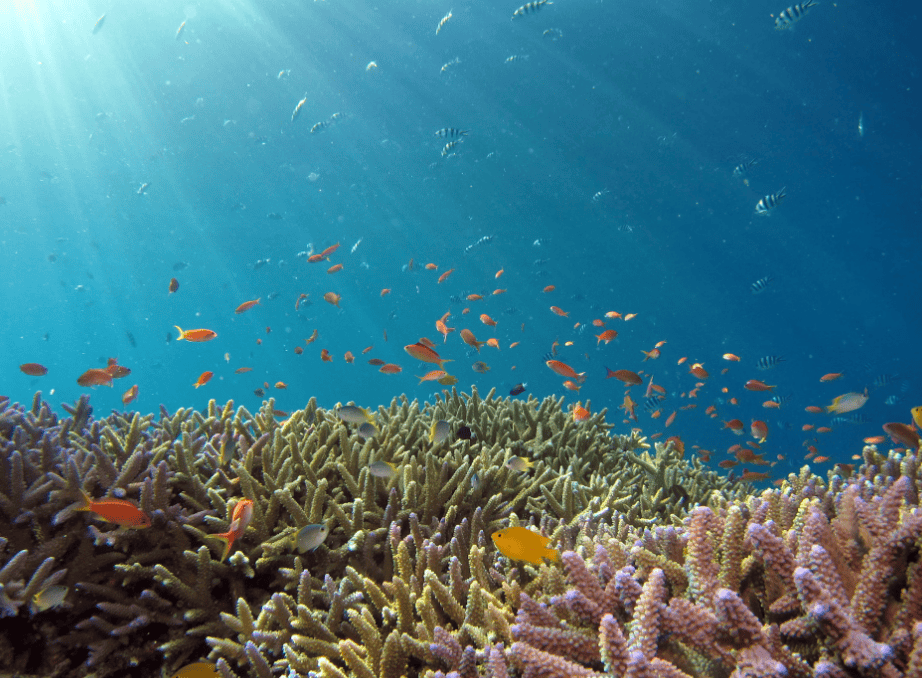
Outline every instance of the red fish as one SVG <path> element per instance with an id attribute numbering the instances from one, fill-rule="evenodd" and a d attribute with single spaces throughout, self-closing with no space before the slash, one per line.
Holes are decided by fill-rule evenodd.
<path id="1" fill-rule="evenodd" d="M 217 337 L 217 333 L 209 329 L 203 329 L 183 330 L 178 326 L 174 326 L 179 331 L 180 335 L 177 340 L 186 340 L 192 342 L 203 342 L 211 340 Z"/>
<path id="2" fill-rule="evenodd" d="M 204 371 L 199 377 L 197 381 L 194 385 L 195 389 L 209 382 L 213 376 L 213 372 L 209 371 Z"/>
<path id="3" fill-rule="evenodd" d="M 580 422 L 588 420 L 590 416 L 590 412 L 579 404 L 578 403 L 573 406 L 572 415 L 574 422 Z"/>
<path id="4" fill-rule="evenodd" d="M 123 394 L 122 399 L 123 404 L 127 405 L 137 399 L 138 393 L 138 385 L 136 384 Z"/>
<path id="5" fill-rule="evenodd" d="M 773 385 L 767 385 L 761 381 L 752 379 L 754 380 L 749 380 L 744 384 L 744 388 L 751 391 L 771 391 L 776 387 Z"/>
<path id="6" fill-rule="evenodd" d="M 20 365 L 19 369 L 24 373 L 30 376 L 44 376 L 48 372 L 47 368 L 40 364 L 36 363 L 27 363 Z"/>
<path id="7" fill-rule="evenodd" d="M 105 369 L 91 368 L 82 374 L 77 380 L 78 385 L 83 386 L 97 386 L 101 385 L 112 386 L 113 377 Z"/>
<path id="8" fill-rule="evenodd" d="M 567 378 L 576 380 L 578 383 L 582 383 L 585 379 L 585 373 L 576 373 L 574 369 L 568 365 L 558 360 L 549 360 L 545 363 L 550 369 L 559 375 Z"/>
<path id="9" fill-rule="evenodd" d="M 606 367 L 607 374 L 606 375 L 606 379 L 614 377 L 629 386 L 642 384 L 642 378 L 636 373 L 629 370 L 616 370 L 614 371 Z"/>
<path id="10" fill-rule="evenodd" d="M 386 374 L 394 374 L 402 372 L 402 368 L 398 365 L 394 364 L 385 364 L 380 367 L 379 371 Z"/>
<path id="11" fill-rule="evenodd" d="M 551 306 L 550 309 L 552 312 L 560 316 L 564 317 L 568 317 L 569 313 L 564 311 L 558 307 L 556 306 Z"/>
<path id="12" fill-rule="evenodd" d="M 233 511 L 231 523 L 228 532 L 211 535 L 207 535 L 208 538 L 217 539 L 225 542 L 225 549 L 221 558 L 221 562 L 226 559 L 229 554 L 234 542 L 241 538 L 252 518 L 253 512 L 253 502 L 248 499 L 243 499 L 236 504 Z"/>
<path id="13" fill-rule="evenodd" d="M 609 329 L 604 331 L 598 335 L 594 335 L 597 339 L 597 345 L 603 341 L 607 344 L 612 340 L 618 336 L 617 331 L 613 329 Z"/>
<path id="14" fill-rule="evenodd" d="M 435 364 L 443 369 L 443 363 L 451 361 L 450 359 L 443 359 L 435 351 L 421 343 L 406 345 L 404 349 L 408 354 L 420 361 Z"/>
<path id="15" fill-rule="evenodd" d="M 247 301 L 239 305 L 235 310 L 235 314 L 241 314 L 252 308 L 255 305 L 259 304 L 261 298 L 258 298 L 254 300 Z"/>
<path id="16" fill-rule="evenodd" d="M 133 503 L 127 500 L 117 499 L 103 499 L 98 501 L 94 500 L 86 493 L 82 491 L 82 504 L 74 510 L 79 511 L 86 511 L 95 513 L 104 521 L 114 523 L 126 528 L 141 529 L 151 526 L 151 518 Z"/>

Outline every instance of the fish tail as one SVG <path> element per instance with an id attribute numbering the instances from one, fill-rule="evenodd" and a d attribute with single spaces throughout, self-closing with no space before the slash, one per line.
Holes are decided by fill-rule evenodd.
<path id="1" fill-rule="evenodd" d="M 211 535 L 206 535 L 206 538 L 215 539 L 219 540 L 225 543 L 225 548 L 222 556 L 219 562 L 223 562 L 227 558 L 229 554 L 236 536 L 231 531 L 226 533 L 223 533 Z"/>
<path id="2" fill-rule="evenodd" d="M 78 511 L 91 511 L 92 509 L 90 508 L 92 500 L 90 496 L 83 490 L 81 488 L 81 505 L 73 510 Z"/>
<path id="3" fill-rule="evenodd" d="M 560 555 L 558 550 L 551 548 L 547 548 L 545 553 L 545 557 L 549 560 L 556 563 L 560 561 Z"/>
<path id="4" fill-rule="evenodd" d="M 180 335 L 177 340 L 182 340 L 183 338 L 183 330 L 178 326 L 174 325 L 174 327 L 178 330 Z"/>

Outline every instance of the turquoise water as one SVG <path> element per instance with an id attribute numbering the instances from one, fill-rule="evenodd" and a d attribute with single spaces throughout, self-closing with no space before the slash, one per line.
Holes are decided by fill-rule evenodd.
<path id="1" fill-rule="evenodd" d="M 671 411 L 679 411 L 667 434 L 717 452 L 744 440 L 721 428 L 720 419 L 763 419 L 770 425 L 765 458 L 800 466 L 805 424 L 830 425 L 829 418 L 803 412 L 842 393 L 870 388 L 862 423 L 841 423 L 819 438 L 819 453 L 844 462 L 886 421 L 907 421 L 918 392 L 919 137 L 914 104 L 919 62 L 908 18 L 898 7 L 823 2 L 787 31 L 773 29 L 781 2 L 557 2 L 510 21 L 518 3 L 214 2 L 201 3 L 47 2 L 6 1 L 0 9 L 0 197 L 1 282 L 5 306 L 0 393 L 25 401 L 38 389 L 54 404 L 79 397 L 78 375 L 115 357 L 132 374 L 91 392 L 97 416 L 122 407 L 121 394 L 138 383 L 140 411 L 205 405 L 210 398 L 258 408 L 264 381 L 282 411 L 296 409 L 313 395 L 326 407 L 343 400 L 374 407 L 399 394 L 430 400 L 440 386 L 415 380 L 430 369 L 402 351 L 424 335 L 435 341 L 460 389 L 500 392 L 527 381 L 527 394 L 590 399 L 593 411 L 621 404 L 625 390 L 604 369 L 646 369 L 667 392 L 658 421 L 639 405 L 636 425 L 610 413 L 622 433 L 632 424 L 656 434 Z M 578 396 L 542 363 L 557 339 L 558 358 L 588 376 Z M 590 323 L 608 311 L 638 314 L 632 321 L 609 320 L 619 338 L 598 346 Z M 762 379 L 790 398 L 780 410 L 764 410 L 765 395 L 743 390 L 746 379 Z M 177 341 L 174 326 L 214 329 L 219 338 L 199 344 Z M 501 344 L 472 355 L 457 333 L 464 327 Z M 698 381 L 687 370 L 697 361 L 711 374 L 695 402 L 681 397 Z M 755 214 L 757 201 L 786 187 L 786 198 L 765 217 Z M 470 132 L 451 150 L 435 132 L 445 127 Z M 444 345 L 433 324 L 448 310 L 455 331 Z M 372 357 L 403 366 L 400 375 L 382 374 L 365 362 Z M 304 256 L 340 242 L 329 262 L 308 264 Z M 32 378 L 17 370 L 25 361 L 45 364 L 48 375 Z M 755 367 L 764 356 L 783 356 L 786 361 L 763 373 Z M 642 364 L 642 353 L 661 341 L 661 358 Z M 233 309 L 255 297 L 261 304 L 239 316 Z M 327 291 L 342 295 L 341 310 L 322 300 Z M 750 285 L 768 275 L 773 281 L 757 295 Z M 206 369 L 215 377 L 197 390 L 192 385 Z M 846 372 L 836 383 L 818 382 L 828 372 Z M 491 366 L 481 375 L 470 368 L 477 359 Z M 722 361 L 725 352 L 741 355 L 740 364 Z M 498 321 L 495 328 L 480 323 L 481 312 Z M 741 178 L 732 170 L 756 160 Z"/>

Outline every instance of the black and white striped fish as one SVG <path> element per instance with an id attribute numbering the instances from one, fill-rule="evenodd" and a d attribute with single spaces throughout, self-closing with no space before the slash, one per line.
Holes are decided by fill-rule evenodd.
<path id="1" fill-rule="evenodd" d="M 771 401 L 777 403 L 779 407 L 783 407 L 790 402 L 792 396 L 788 395 L 776 395 L 771 398 Z"/>
<path id="2" fill-rule="evenodd" d="M 737 165 L 733 170 L 733 174 L 735 177 L 742 178 L 747 174 L 749 169 L 758 163 L 758 159 L 752 159 L 750 160 L 746 160 Z"/>
<path id="3" fill-rule="evenodd" d="M 769 275 L 759 279 L 751 284 L 751 292 L 754 294 L 759 294 L 765 291 L 765 290 L 774 279 L 773 276 Z"/>
<path id="4" fill-rule="evenodd" d="M 445 157 L 452 153 L 453 149 L 460 143 L 462 143 L 463 139 L 456 139 L 445 144 L 441 152 L 441 156 Z"/>
<path id="5" fill-rule="evenodd" d="M 874 388 L 878 388 L 882 387 L 899 380 L 899 375 L 895 374 L 884 373 L 879 375 L 874 379 L 872 384 Z"/>
<path id="6" fill-rule="evenodd" d="M 785 360 L 782 356 L 778 356 L 768 355 L 770 356 L 765 356 L 759 359 L 756 366 L 758 370 L 767 370 L 772 369 Z"/>
<path id="7" fill-rule="evenodd" d="M 438 129 L 434 134 L 434 136 L 445 138 L 457 138 L 469 135 L 469 131 L 451 127 Z"/>
<path id="8" fill-rule="evenodd" d="M 545 5 L 554 4 L 549 0 L 534 0 L 523 5 L 517 9 L 516 9 L 511 18 L 513 19 L 519 16 L 523 16 L 529 13 L 533 13 L 535 12 Z M 808 0 L 808 2 L 812 2 L 814 0 Z"/>
<path id="9" fill-rule="evenodd" d="M 794 23 L 800 20 L 807 12 L 811 8 L 819 4 L 814 0 L 806 0 L 805 2 L 793 5 L 780 12 L 778 17 L 775 20 L 775 30 L 784 30 L 791 27 Z"/>
<path id="10" fill-rule="evenodd" d="M 757 204 L 755 210 L 756 214 L 763 215 L 768 215 L 770 211 L 777 207 L 786 196 L 784 187 L 781 190 L 774 194 L 770 194 L 763 197 Z"/>

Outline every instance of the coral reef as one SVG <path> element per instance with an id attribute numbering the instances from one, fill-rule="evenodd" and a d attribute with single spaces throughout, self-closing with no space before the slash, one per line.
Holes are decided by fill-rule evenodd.
<path id="1" fill-rule="evenodd" d="M 922 526 L 916 456 L 864 450 L 864 464 L 853 478 L 792 475 L 781 488 L 760 493 L 684 459 L 672 443 L 650 446 L 637 434 L 613 435 L 604 410 L 578 425 L 555 398 L 514 400 L 446 392 L 431 405 L 399 398 L 375 413 L 379 433 L 369 440 L 314 401 L 278 422 L 271 399 L 257 412 L 211 402 L 203 412 L 117 413 L 95 420 L 87 398 L 65 407 L 68 417 L 58 418 L 37 394 L 30 408 L 0 399 L 0 670 L 44 676 L 164 676 L 189 662 L 208 659 L 223 676 L 426 677 L 693 676 L 921 675 L 922 667 L 922 575 L 917 574 Z M 536 566 L 509 561 L 494 550 L 489 534 L 512 524 L 540 529 L 562 552 L 561 563 Z M 78 511 L 82 494 L 133 500 L 152 520 L 147 529 L 125 529 Z M 253 517 L 222 563 L 223 544 L 207 537 L 230 529 L 234 508 L 243 498 L 253 502 Z M 474 437 L 430 444 L 428 428 L 438 418 L 471 428 Z M 310 524 L 325 524 L 330 534 L 316 550 L 301 554 L 296 547 L 296 532 Z M 64 604 L 46 609 L 31 603 L 49 586 L 67 586 Z M 525 474 L 506 467 L 511 456 L 525 456 L 536 464 Z M 393 464 L 397 472 L 385 479 L 369 472 L 377 460 Z"/>

